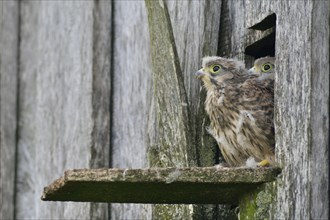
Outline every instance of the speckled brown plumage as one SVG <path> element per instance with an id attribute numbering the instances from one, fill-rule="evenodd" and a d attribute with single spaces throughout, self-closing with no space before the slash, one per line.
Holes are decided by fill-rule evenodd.
<path id="1" fill-rule="evenodd" d="M 248 158 L 252 156 L 257 162 L 267 159 L 271 165 L 274 163 L 274 148 L 275 142 L 274 138 L 273 115 L 273 102 L 274 98 L 273 91 L 273 79 L 259 80 L 256 75 L 250 75 L 241 62 L 235 60 L 218 57 L 207 57 L 203 59 L 203 68 L 196 73 L 197 77 L 203 81 L 204 86 L 207 91 L 207 97 L 205 103 L 205 107 L 211 122 L 209 131 L 218 142 L 223 157 L 230 166 L 243 166 Z"/>

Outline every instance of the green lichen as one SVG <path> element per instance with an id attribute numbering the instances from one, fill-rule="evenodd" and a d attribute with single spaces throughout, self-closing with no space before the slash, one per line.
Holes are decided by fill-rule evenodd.
<path id="1" fill-rule="evenodd" d="M 272 205 L 273 205 L 276 198 L 276 182 L 272 182 L 270 183 L 265 183 L 256 189 L 252 191 L 247 193 L 241 197 L 240 202 L 239 209 L 240 207 L 240 219 L 243 220 L 253 219 L 254 220 L 259 220 L 272 219 L 273 213 L 273 209 Z"/>
<path id="2" fill-rule="evenodd" d="M 182 219 L 192 219 L 193 206 L 191 205 L 164 205 L 156 204 L 158 205 L 154 205 L 153 215 L 152 218 L 155 219 L 163 220 Z"/>
<path id="3" fill-rule="evenodd" d="M 186 167 L 190 164 L 188 162 L 189 146 L 192 146 L 189 128 L 187 98 L 183 82 L 182 70 L 181 71 L 170 20 L 166 5 L 163 0 L 157 1 L 149 0 L 145 0 L 148 16 L 148 21 L 150 37 L 150 42 L 152 61 L 152 67 L 155 104 L 155 111 L 157 120 L 155 128 L 156 132 L 156 138 L 152 141 L 155 143 L 149 150 L 149 162 L 152 167 L 158 166 L 165 167 Z M 188 219 L 192 215 L 189 206 L 183 205 L 154 205 L 152 211 L 154 219 Z"/>

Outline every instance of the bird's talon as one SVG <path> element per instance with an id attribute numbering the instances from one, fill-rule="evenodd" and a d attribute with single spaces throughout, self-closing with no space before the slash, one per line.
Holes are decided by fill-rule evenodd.
<path id="1" fill-rule="evenodd" d="M 258 167 L 265 167 L 270 165 L 269 161 L 266 159 L 264 160 L 262 160 L 262 161 L 258 163 Z"/>

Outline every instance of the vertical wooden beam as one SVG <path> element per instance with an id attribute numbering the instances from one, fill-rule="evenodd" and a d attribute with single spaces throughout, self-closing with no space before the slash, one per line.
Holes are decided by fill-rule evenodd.
<path id="1" fill-rule="evenodd" d="M 16 218 L 24 218 L 25 216 L 36 217 L 36 199 L 34 195 L 36 176 L 34 175 L 36 172 L 38 167 L 35 162 L 35 144 L 36 96 L 36 92 L 37 54 L 37 29 L 30 24 L 38 25 L 37 13 L 38 9 L 38 5 L 26 2 L 21 2 L 19 14 L 20 18 L 20 33 L 19 56 L 19 73 L 18 82 L 19 86 L 18 95 L 18 110 L 17 163 L 16 193 L 16 201 L 15 205 L 16 209 L 15 214 Z"/>
<path id="2" fill-rule="evenodd" d="M 92 146 L 90 146 L 90 168 L 96 168 L 109 167 L 110 163 L 110 131 L 111 123 L 110 119 L 111 109 L 111 72 L 110 74 L 112 55 L 112 16 L 112 5 L 111 1 L 94 1 L 93 12 L 93 22 L 92 39 L 93 47 L 92 70 L 92 116 L 93 126 L 91 140 L 92 138 Z M 101 203 L 91 203 L 89 217 L 92 219 L 107 219 L 109 216 L 109 205 Z"/>
<path id="3" fill-rule="evenodd" d="M 311 101 L 310 112 L 311 116 L 310 135 L 310 142 L 311 146 L 310 151 L 310 164 L 309 173 L 311 180 L 310 199 L 311 203 L 310 210 L 310 215 L 311 219 L 329 219 L 329 134 L 329 79 L 330 71 L 329 67 L 330 59 L 329 61 L 330 21 L 329 16 L 330 6 L 329 1 L 313 1 L 313 5 L 311 23 L 311 65 L 311 83 Z"/>
<path id="4" fill-rule="evenodd" d="M 150 51 L 147 14 L 144 1 L 113 1 L 114 13 L 113 17 L 114 21 L 113 38 L 113 53 L 112 83 L 113 87 L 112 92 L 112 121 L 111 130 L 112 161 L 111 166 L 115 168 L 145 168 L 149 166 L 147 159 L 148 133 L 148 119 L 150 112 L 150 108 L 152 97 L 152 81 Z M 123 204 L 115 203 L 111 205 L 111 215 L 112 219 L 151 219 L 151 205 L 145 204 Z"/>
<path id="5" fill-rule="evenodd" d="M 246 6 L 245 1 L 239 1 L 223 0 L 221 9 L 222 15 L 220 24 L 219 45 L 219 50 L 218 52 L 220 56 L 229 57 L 234 57 L 240 60 L 244 60 L 245 56 L 244 54 L 245 44 L 244 37 L 246 33 L 246 22 L 245 18 L 246 12 L 245 8 Z"/>
<path id="6" fill-rule="evenodd" d="M 93 64 L 92 73 L 93 78 L 92 81 L 92 104 L 93 112 L 92 119 L 94 124 L 93 127 L 93 137 L 92 135 L 93 145 L 91 148 L 91 155 L 90 168 L 96 168 L 109 166 L 110 153 L 109 149 L 110 143 L 110 113 L 111 79 L 110 71 L 112 55 L 110 50 L 112 50 L 111 45 L 112 38 L 111 34 L 112 28 L 111 24 L 112 14 L 112 6 L 111 2 L 99 1 L 94 1 L 93 14 L 93 55 L 92 66 Z"/>
<path id="7" fill-rule="evenodd" d="M 21 28 L 22 38 L 20 49 L 21 56 L 20 63 L 20 107 L 19 112 L 20 122 L 18 152 L 17 213 L 17 218 L 54 218 L 59 219 L 108 218 L 108 204 L 46 203 L 40 202 L 39 191 L 57 175 L 61 174 L 65 169 L 97 167 L 107 167 L 109 163 L 110 108 L 109 104 L 110 90 L 110 46 L 111 2 L 107 1 L 95 2 L 91 1 L 85 2 L 59 1 L 61 2 L 21 2 L 21 8 L 22 24 Z"/>
<path id="8" fill-rule="evenodd" d="M 15 181 L 16 143 L 17 115 L 17 85 L 18 63 L 19 26 L 19 19 L 18 15 L 19 7 L 17 1 L 1 1 L 0 4 L 0 205 L 0 219 L 13 219 L 15 215 L 14 213 Z"/>
<path id="9" fill-rule="evenodd" d="M 292 1 L 282 2 L 277 5 L 277 19 L 276 56 L 277 54 L 275 84 L 275 96 L 276 154 L 278 161 L 283 168 L 282 174 L 278 181 L 277 197 L 275 219 L 329 219 L 329 213 L 329 162 L 329 86 L 329 1 Z"/>
<path id="10" fill-rule="evenodd" d="M 192 143 L 190 135 L 188 113 L 188 108 L 187 97 L 183 81 L 183 77 L 176 48 L 172 29 L 167 7 L 164 1 L 145 0 L 148 16 L 152 62 L 152 68 L 154 92 L 155 100 L 154 105 L 156 120 L 153 128 L 155 132 L 155 137 L 151 144 L 149 152 L 150 165 L 153 167 L 184 167 L 189 166 L 189 161 L 190 157 L 194 157 L 193 151 L 189 151 Z M 153 205 L 153 218 L 163 218 L 167 219 L 176 218 L 186 219 L 191 218 L 192 214 L 191 206 L 179 205 Z"/>
<path id="11" fill-rule="evenodd" d="M 151 158 L 150 162 L 152 166 L 157 166 L 162 167 L 166 166 L 183 167 L 188 166 L 188 160 L 187 149 L 189 145 L 190 138 L 188 134 L 189 129 L 188 112 L 188 107 L 187 98 L 183 82 L 183 78 L 176 49 L 171 25 L 166 5 L 163 1 L 154 2 L 156 1 L 145 0 L 148 12 L 149 29 L 152 61 L 152 69 L 154 88 L 155 104 L 157 123 L 155 128 L 157 136 L 154 146 L 151 147 L 154 153 L 155 158 Z"/>

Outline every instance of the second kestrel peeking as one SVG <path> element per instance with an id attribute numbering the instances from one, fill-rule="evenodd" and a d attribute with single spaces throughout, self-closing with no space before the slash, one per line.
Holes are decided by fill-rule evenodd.
<path id="1" fill-rule="evenodd" d="M 275 71 L 275 57 L 270 57 L 266 56 L 268 57 L 263 57 L 256 60 L 255 59 L 254 65 L 249 71 L 250 74 L 254 74 L 259 76 L 258 78 L 259 80 L 270 79 L 274 79 Z"/>

